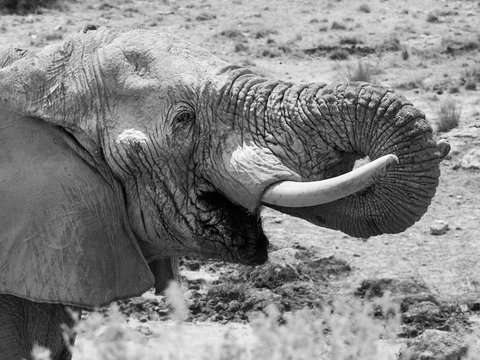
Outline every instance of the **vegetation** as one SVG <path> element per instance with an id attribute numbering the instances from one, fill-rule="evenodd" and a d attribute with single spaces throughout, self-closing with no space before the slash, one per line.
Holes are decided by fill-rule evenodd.
<path id="1" fill-rule="evenodd" d="M 308 360 L 312 359 L 359 360 L 375 359 L 394 360 L 396 355 L 385 353 L 385 349 L 379 344 L 379 339 L 392 339 L 399 330 L 400 324 L 399 308 L 386 295 L 375 303 L 363 304 L 359 301 L 338 300 L 331 306 L 322 311 L 306 309 L 281 317 L 280 313 L 273 307 L 266 309 L 267 314 L 251 324 L 254 342 L 248 344 L 242 343 L 231 331 L 227 331 L 217 348 L 205 346 L 195 351 L 205 359 L 218 360 L 226 359 L 233 360 L 265 359 L 278 360 Z M 164 333 L 160 334 L 148 345 L 145 336 L 127 324 L 125 317 L 114 306 L 106 317 L 98 313 L 91 314 L 88 318 L 77 323 L 75 328 L 78 333 L 83 334 L 83 338 L 72 350 L 75 360 L 178 360 L 188 358 L 188 340 L 185 335 L 186 326 L 183 322 L 186 308 L 179 286 L 169 290 L 168 294 L 178 320 Z M 38 347 L 34 351 L 34 360 L 49 360 L 49 352 Z"/>
<path id="2" fill-rule="evenodd" d="M 328 55 L 329 59 L 334 60 L 346 60 L 349 58 L 349 54 L 347 50 L 343 49 L 335 49 Z"/>
<path id="3" fill-rule="evenodd" d="M 46 7 L 54 5 L 56 2 L 56 0 L 0 0 L 0 11 L 5 10 L 8 12 L 23 14 L 29 13 L 37 11 L 41 7 Z"/>
<path id="4" fill-rule="evenodd" d="M 427 22 L 434 23 L 440 22 L 439 21 L 439 19 L 437 15 L 433 13 L 429 13 L 427 17 Z"/>
<path id="5" fill-rule="evenodd" d="M 375 71 L 370 63 L 366 62 L 362 62 L 361 60 L 357 59 L 357 61 L 347 65 L 345 69 L 345 73 L 344 76 L 347 81 L 350 82 L 360 81 L 372 83 L 374 82 L 374 75 Z"/>
<path id="6" fill-rule="evenodd" d="M 370 13 L 371 11 L 370 6 L 368 4 L 364 3 L 359 6 L 359 11 L 366 13 Z"/>
<path id="7" fill-rule="evenodd" d="M 457 104 L 455 100 L 451 99 L 447 99 L 441 103 L 439 109 L 437 113 L 438 117 L 437 122 L 437 127 L 439 132 L 446 132 L 457 127 L 458 127 L 460 119 L 461 111 L 460 107 Z"/>
<path id="8" fill-rule="evenodd" d="M 345 25 L 336 21 L 334 21 L 331 26 L 331 29 L 334 30 L 345 30 L 348 28 Z"/>

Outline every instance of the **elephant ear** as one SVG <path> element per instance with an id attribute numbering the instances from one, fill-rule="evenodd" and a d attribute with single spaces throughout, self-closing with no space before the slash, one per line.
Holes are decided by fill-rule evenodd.
<path id="1" fill-rule="evenodd" d="M 153 278 L 131 231 L 126 224 L 125 201 L 120 187 L 116 180 L 85 152 L 75 139 L 61 128 L 40 120 L 0 108 L 0 293 L 11 294 L 35 301 L 61 303 L 89 307 L 100 306 L 115 300 L 140 294 L 152 286 Z"/>
<path id="2" fill-rule="evenodd" d="M 36 301 L 60 303 L 90 307 L 99 306 L 115 300 L 140 294 L 153 286 L 153 277 L 128 224 L 122 188 L 113 176 L 103 158 L 95 118 L 104 117 L 100 110 L 108 109 L 99 91 L 99 49 L 116 37 L 115 31 L 99 30 L 76 34 L 63 43 L 49 46 L 35 54 L 13 49 L 0 51 L 0 227 L 0 293 L 10 294 Z M 118 68 L 109 68 L 111 72 L 116 73 Z"/>

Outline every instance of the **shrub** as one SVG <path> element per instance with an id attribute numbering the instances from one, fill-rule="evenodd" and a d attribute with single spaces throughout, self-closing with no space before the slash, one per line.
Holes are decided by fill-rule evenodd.
<path id="1" fill-rule="evenodd" d="M 328 55 L 329 59 L 334 60 L 347 60 L 349 56 L 349 52 L 343 49 L 335 49 Z"/>
<path id="2" fill-rule="evenodd" d="M 334 30 L 346 30 L 346 26 L 343 24 L 336 21 L 334 21 L 331 26 L 331 29 Z"/>
<path id="3" fill-rule="evenodd" d="M 454 128 L 458 127 L 460 119 L 461 111 L 455 100 L 451 99 L 447 99 L 441 103 L 437 113 L 438 117 L 437 122 L 438 132 L 446 132 Z"/>
<path id="4" fill-rule="evenodd" d="M 438 16 L 433 13 L 429 13 L 427 17 L 427 22 L 434 23 L 440 22 L 439 21 L 439 20 Z"/>
<path id="5" fill-rule="evenodd" d="M 468 69 L 463 71 L 460 79 L 460 83 L 466 86 L 464 87 L 468 90 L 476 90 L 477 86 L 476 85 L 477 82 L 480 82 L 480 67 L 474 67 L 476 68 Z"/>
<path id="6" fill-rule="evenodd" d="M 392 34 L 389 38 L 388 38 L 379 46 L 381 50 L 386 51 L 398 51 L 402 49 L 402 47 L 400 41 L 397 36 L 396 36 Z"/>
<path id="7" fill-rule="evenodd" d="M 468 90 L 476 90 L 477 88 L 477 86 L 475 82 L 471 80 L 469 81 L 467 81 L 465 85 L 465 89 Z"/>
<path id="8" fill-rule="evenodd" d="M 221 36 L 233 39 L 242 39 L 246 37 L 244 35 L 240 30 L 236 29 L 226 29 L 220 32 L 220 34 Z"/>
<path id="9" fill-rule="evenodd" d="M 370 13 L 371 11 L 371 10 L 368 4 L 367 4 L 364 3 L 359 6 L 359 11 L 366 13 Z"/>
<path id="10" fill-rule="evenodd" d="M 360 59 L 355 62 L 347 65 L 345 71 L 345 77 L 347 81 L 351 82 L 360 81 L 373 83 L 374 68 L 367 62 L 362 62 Z"/>
<path id="11" fill-rule="evenodd" d="M 283 318 L 274 307 L 267 308 L 265 315 L 252 322 L 251 340 L 247 343 L 236 337 L 231 328 L 225 326 L 226 331 L 217 345 L 205 342 L 194 350 L 199 359 L 220 360 L 245 360 L 258 359 L 281 360 L 287 359 L 296 360 L 324 359 L 347 360 L 368 360 L 372 359 L 395 360 L 392 354 L 385 355 L 383 347 L 379 347 L 379 339 L 391 339 L 400 329 L 400 315 L 399 306 L 394 304 L 387 295 L 373 303 L 362 304 L 361 301 L 340 299 L 322 311 L 307 309 L 285 314 Z M 83 337 L 73 348 L 74 360 L 175 360 L 190 358 L 188 333 L 191 333 L 191 325 L 178 322 L 158 328 L 154 328 L 151 333 L 155 339 L 149 343 L 140 330 L 128 325 L 125 317 L 114 306 L 106 316 L 94 312 L 76 325 L 76 329 Z M 36 347 L 33 360 L 49 360 L 49 352 Z M 179 303 L 174 298 L 172 304 Z"/>
<path id="12" fill-rule="evenodd" d="M 46 7 L 54 5 L 56 2 L 56 0 L 4 0 L 0 2 L 0 12 L 3 8 L 9 12 L 21 14 L 25 14 L 37 11 L 40 7 Z"/>
<path id="13" fill-rule="evenodd" d="M 415 79 L 399 83 L 394 86 L 395 88 L 403 90 L 410 90 L 419 88 L 423 88 L 424 84 L 422 79 L 418 78 L 419 79 Z"/>
<path id="14" fill-rule="evenodd" d="M 460 91 L 459 87 L 455 86 L 451 86 L 453 87 L 450 87 L 448 91 L 450 94 L 459 93 Z"/>
<path id="15" fill-rule="evenodd" d="M 355 36 L 348 36 L 340 38 L 339 43 L 342 45 L 355 45 L 360 44 L 363 42 Z"/>

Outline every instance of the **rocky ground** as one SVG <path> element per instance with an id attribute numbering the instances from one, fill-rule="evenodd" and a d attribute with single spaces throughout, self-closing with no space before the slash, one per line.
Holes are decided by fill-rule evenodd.
<path id="1" fill-rule="evenodd" d="M 227 1 L 220 0 L 106 1 L 59 1 L 52 7 L 27 15 L 3 14 L 0 19 L 0 45 L 36 49 L 60 40 L 91 23 L 125 29 L 144 27 L 170 32 L 202 46 L 231 62 L 246 65 L 265 75 L 296 81 L 343 81 L 359 61 L 367 67 L 372 81 L 395 88 L 425 112 L 433 127 L 438 130 L 439 106 L 447 100 L 454 102 L 461 111 L 459 127 L 447 132 L 437 132 L 436 137 L 447 139 L 453 147 L 451 153 L 442 165 L 442 175 L 437 193 L 428 212 L 419 222 L 402 234 L 381 236 L 369 239 L 355 239 L 341 233 L 318 228 L 300 220 L 269 210 L 263 211 L 263 223 L 272 245 L 269 264 L 254 268 L 185 258 L 182 268 L 191 322 L 213 321 L 219 323 L 252 321 L 269 304 L 275 304 L 283 313 L 305 307 L 322 307 L 341 295 L 369 300 L 389 289 L 400 306 L 403 325 L 399 337 L 416 339 L 412 347 L 433 337 L 440 339 L 447 334 L 463 334 L 475 325 L 480 311 L 480 232 L 478 228 L 480 210 L 480 1 L 408 1 L 380 0 L 359 2 L 352 0 L 281 0 L 273 2 L 239 0 Z M 147 295 L 119 303 L 121 311 L 144 324 L 161 321 L 170 317 L 169 307 L 164 298 Z"/>

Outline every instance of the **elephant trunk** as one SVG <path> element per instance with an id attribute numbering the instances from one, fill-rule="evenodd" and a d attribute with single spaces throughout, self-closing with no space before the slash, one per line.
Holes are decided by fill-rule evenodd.
<path id="1" fill-rule="evenodd" d="M 305 219 L 317 225 L 339 230 L 356 237 L 366 237 L 387 233 L 400 233 L 420 219 L 427 209 L 435 193 L 440 173 L 439 164 L 448 153 L 449 145 L 433 141 L 432 130 L 423 113 L 402 97 L 385 88 L 365 83 L 336 84 L 328 86 L 321 84 L 306 84 L 298 85 L 262 79 L 243 70 L 235 70 L 229 96 L 234 102 L 236 118 L 241 117 L 245 133 L 249 133 L 257 147 L 264 149 L 283 165 L 281 170 L 288 169 L 295 175 L 280 180 L 293 180 L 297 182 L 309 182 L 333 178 L 349 172 L 354 168 L 356 160 L 367 157 L 372 161 L 382 157 L 380 171 L 376 170 L 363 184 L 344 197 L 317 196 L 328 200 L 318 204 L 292 205 L 275 203 L 267 200 L 267 205 L 284 213 Z M 263 167 L 268 172 L 275 166 L 269 156 Z M 266 190 L 262 199 L 267 199 L 269 194 Z M 399 161 L 394 167 L 387 165 Z M 278 179 L 269 184 L 278 183 Z"/>
<path id="2" fill-rule="evenodd" d="M 432 136 L 432 130 L 423 113 L 412 106 L 407 100 L 388 89 L 364 83 L 353 83 L 324 87 L 308 86 L 296 92 L 296 100 L 287 95 L 281 107 L 291 114 L 291 127 L 305 145 L 303 150 L 312 163 L 299 163 L 295 169 L 305 182 L 317 178 L 328 178 L 352 170 L 356 160 L 365 157 L 374 160 L 391 153 L 398 157 L 398 164 L 390 168 L 372 184 L 363 190 L 343 198 L 324 204 L 300 207 L 271 206 L 285 213 L 302 218 L 321 226 L 340 230 L 355 237 L 367 237 L 384 233 L 397 233 L 403 231 L 421 218 L 426 211 L 435 193 L 440 173 L 439 164 L 449 151 L 448 144 L 436 144 Z"/>

